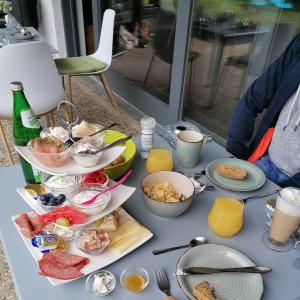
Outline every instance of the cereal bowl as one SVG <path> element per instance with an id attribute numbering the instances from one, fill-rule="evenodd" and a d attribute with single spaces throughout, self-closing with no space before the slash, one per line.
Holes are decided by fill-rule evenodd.
<path id="1" fill-rule="evenodd" d="M 156 215 L 161 217 L 170 218 L 178 216 L 183 213 L 188 209 L 192 202 L 195 188 L 191 180 L 185 176 L 179 173 L 170 171 L 159 171 L 148 174 L 144 177 L 141 183 L 141 190 L 143 199 L 146 206 L 150 211 Z M 145 192 L 145 188 L 152 187 L 160 183 L 168 183 L 174 188 L 174 192 L 181 198 L 180 196 L 183 195 L 184 199 L 179 199 L 175 201 L 171 202 L 166 202 L 164 199 L 158 200 L 159 196 L 155 197 L 151 197 Z"/>

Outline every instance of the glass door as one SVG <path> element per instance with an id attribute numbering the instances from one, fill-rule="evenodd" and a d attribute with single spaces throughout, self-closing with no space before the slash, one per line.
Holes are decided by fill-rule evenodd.
<path id="1" fill-rule="evenodd" d="M 186 48 L 188 24 L 189 20 L 188 15 L 191 11 L 191 0 L 186 1 L 162 0 L 106 0 L 101 2 L 99 16 L 100 20 L 105 9 L 110 8 L 116 10 L 113 59 L 108 77 L 114 91 L 145 113 L 154 116 L 161 123 L 166 123 L 178 120 L 179 102 L 180 95 L 171 92 L 174 86 L 183 88 L 185 53 L 174 46 L 182 40 Z M 95 27 L 102 22 L 94 19 L 94 32 L 98 30 Z M 93 0 L 94 8 L 100 4 Z M 184 33 L 183 28 L 187 28 Z"/>
<path id="2" fill-rule="evenodd" d="M 219 137 L 225 143 L 226 136 L 232 113 L 241 96 L 249 86 L 282 52 L 294 36 L 300 29 L 299 1 L 281 0 L 195 0 L 193 10 L 192 27 L 189 44 L 188 67 L 186 73 L 185 96 L 183 114 L 184 118 L 193 120 Z"/>

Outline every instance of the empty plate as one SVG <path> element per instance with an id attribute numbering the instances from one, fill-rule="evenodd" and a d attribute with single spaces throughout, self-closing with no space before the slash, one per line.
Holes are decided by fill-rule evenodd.
<path id="1" fill-rule="evenodd" d="M 266 180 L 265 175 L 261 169 L 255 165 L 246 161 L 235 158 L 222 158 L 213 161 L 207 165 L 206 170 L 206 174 L 210 181 L 216 185 L 222 188 L 227 190 L 243 192 L 256 190 L 263 186 Z M 247 171 L 247 177 L 243 180 L 236 180 L 227 178 L 219 175 L 217 169 L 220 164 L 228 166 L 237 167 L 241 167 Z"/>
<path id="2" fill-rule="evenodd" d="M 261 299 L 263 292 L 263 280 L 261 274 L 239 273 L 218 273 L 216 274 L 177 276 L 177 281 L 180 287 L 188 298 L 192 300 L 196 299 L 193 295 L 192 290 L 200 282 L 206 281 L 213 286 L 214 292 L 217 297 L 223 300 L 257 300 Z M 254 264 L 248 257 L 236 250 L 222 245 L 206 244 L 189 249 L 181 256 L 177 264 L 177 269 L 190 266 L 198 266 L 218 268 L 224 268 L 241 267 L 254 266 Z"/>

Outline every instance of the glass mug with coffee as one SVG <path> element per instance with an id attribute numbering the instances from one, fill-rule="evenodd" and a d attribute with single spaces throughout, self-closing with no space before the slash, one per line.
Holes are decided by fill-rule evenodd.
<path id="1" fill-rule="evenodd" d="M 300 222 L 300 190 L 296 188 L 288 187 L 281 190 L 276 200 L 276 205 L 270 231 L 264 234 L 264 241 L 267 247 L 279 252 L 288 251 L 291 247 L 289 240 L 290 237 L 297 228 Z"/>

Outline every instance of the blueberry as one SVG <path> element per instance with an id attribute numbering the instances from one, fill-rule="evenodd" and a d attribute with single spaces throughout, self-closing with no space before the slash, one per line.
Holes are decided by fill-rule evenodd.
<path id="1" fill-rule="evenodd" d="M 48 202 L 49 200 L 49 196 L 47 195 L 40 195 L 39 200 L 42 202 Z"/>
<path id="2" fill-rule="evenodd" d="M 63 194 L 59 194 L 57 197 L 59 203 L 62 204 L 64 201 L 65 203 L 66 198 L 67 197 Z"/>
<path id="3" fill-rule="evenodd" d="M 48 202 L 49 207 L 50 206 L 55 206 L 56 204 L 55 198 L 54 198 L 52 199 Z"/>

